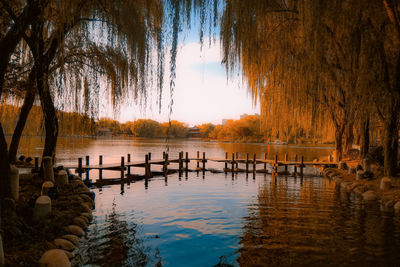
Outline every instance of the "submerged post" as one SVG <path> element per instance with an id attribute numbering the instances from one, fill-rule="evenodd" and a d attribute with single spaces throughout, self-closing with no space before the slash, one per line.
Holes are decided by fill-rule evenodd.
<path id="1" fill-rule="evenodd" d="M 267 157 L 267 153 L 264 153 L 264 164 L 263 169 L 264 167 L 264 172 L 267 172 L 267 162 L 266 164 Z"/>
<path id="2" fill-rule="evenodd" d="M 256 163 L 257 165 L 256 158 L 256 153 L 254 153 L 253 156 L 253 172 L 255 175 L 256 171 Z"/>
<path id="3" fill-rule="evenodd" d="M 303 176 L 304 161 L 304 156 L 301 156 L 300 172 L 300 175 Z"/>
<path id="4" fill-rule="evenodd" d="M 131 161 L 131 154 L 127 154 L 127 162 L 130 163 Z M 130 175 L 131 173 L 131 166 L 128 165 L 128 167 L 127 174 Z"/>
<path id="5" fill-rule="evenodd" d="M 275 170 L 273 170 L 276 175 L 278 172 L 278 154 L 275 154 L 275 159 L 274 168 L 273 169 Z"/>
<path id="6" fill-rule="evenodd" d="M 81 179 L 82 179 L 82 171 L 83 173 L 82 164 L 82 158 L 78 158 L 78 172 Z"/>
<path id="7" fill-rule="evenodd" d="M 235 169 L 235 153 L 232 153 L 232 163 L 231 161 L 232 165 L 232 175 L 234 173 Z"/>
<path id="8" fill-rule="evenodd" d="M 150 162 L 151 158 L 151 154 L 153 153 L 149 152 L 148 155 L 148 159 Z"/>
<path id="9" fill-rule="evenodd" d="M 286 152 L 285 154 L 285 159 L 284 157 L 285 167 L 285 174 L 289 173 L 288 172 L 288 166 L 287 161 L 288 163 L 288 156 Z"/>
<path id="10" fill-rule="evenodd" d="M 147 153 L 145 156 L 145 177 L 146 179 L 149 178 L 150 174 L 149 176 L 149 156 Z"/>
<path id="11" fill-rule="evenodd" d="M 188 165 L 189 161 L 188 152 L 186 152 L 185 155 L 185 171 L 188 172 Z"/>
<path id="12" fill-rule="evenodd" d="M 202 166 L 203 172 L 204 174 L 205 170 L 206 160 L 205 152 L 203 152 Z"/>
<path id="13" fill-rule="evenodd" d="M 99 172 L 99 180 L 102 180 L 103 176 L 103 171 L 100 167 Z M 101 154 L 99 157 L 99 165 L 102 165 L 103 163 L 103 157 Z"/>
<path id="14" fill-rule="evenodd" d="M 200 162 L 199 163 L 200 159 L 200 153 L 201 152 L 197 151 L 197 165 L 196 166 L 198 170 L 200 166 L 199 164 Z"/>
<path id="15" fill-rule="evenodd" d="M 89 176 L 90 171 L 88 168 L 86 171 L 86 180 L 88 181 L 90 177 Z M 90 162 L 90 160 L 89 156 L 86 156 L 86 166 L 89 166 Z"/>
<path id="16" fill-rule="evenodd" d="M 179 172 L 180 174 L 183 168 L 183 161 L 182 160 L 183 156 L 183 152 L 179 152 Z"/>
<path id="17" fill-rule="evenodd" d="M 125 161 L 125 159 L 122 155 L 121 160 L 121 183 L 123 183 L 124 177 Z"/>
<path id="18" fill-rule="evenodd" d="M 249 165 L 249 153 L 246 153 L 246 163 L 245 161 L 246 167 L 246 173 L 248 173 Z"/>
<path id="19" fill-rule="evenodd" d="M 165 155 L 164 168 L 164 172 L 166 176 L 168 173 L 168 159 L 169 157 L 167 152 Z"/>
<path id="20" fill-rule="evenodd" d="M 298 156 L 296 153 L 295 158 L 294 173 L 294 175 L 297 175 L 297 164 Z"/>
<path id="21" fill-rule="evenodd" d="M 225 173 L 228 167 L 228 152 L 225 152 L 225 162 L 224 167 Z"/>
<path id="22" fill-rule="evenodd" d="M 239 155 L 237 151 L 235 154 L 235 156 L 236 160 L 240 159 L 239 158 L 239 156 L 237 155 Z M 238 161 L 237 161 L 236 162 L 236 169 L 238 169 Z"/>

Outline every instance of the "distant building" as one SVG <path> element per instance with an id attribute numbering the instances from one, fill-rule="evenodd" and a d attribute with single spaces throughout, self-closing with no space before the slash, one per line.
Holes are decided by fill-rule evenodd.
<path id="1" fill-rule="evenodd" d="M 200 128 L 199 128 L 195 126 L 194 127 L 190 127 L 188 130 L 188 137 L 196 138 L 200 138 L 201 136 Z"/>
<path id="2" fill-rule="evenodd" d="M 240 119 L 247 117 L 248 115 L 249 114 L 245 113 L 241 115 L 240 114 Z"/>
<path id="3" fill-rule="evenodd" d="M 100 128 L 99 130 L 98 128 L 97 135 L 98 136 L 111 137 L 113 134 L 112 130 L 108 128 Z"/>
<path id="4" fill-rule="evenodd" d="M 228 119 L 222 119 L 222 126 L 225 126 L 228 121 Z"/>

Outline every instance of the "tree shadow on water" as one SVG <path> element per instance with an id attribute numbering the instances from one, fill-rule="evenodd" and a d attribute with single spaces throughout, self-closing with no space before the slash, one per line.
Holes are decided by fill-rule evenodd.
<path id="1" fill-rule="evenodd" d="M 88 247 L 86 253 L 87 255 L 86 260 L 81 260 L 80 266 L 84 261 L 84 264 L 92 266 L 145 266 L 150 263 L 154 262 L 154 258 L 157 261 L 156 266 L 161 266 L 161 259 L 157 254 L 151 258 L 150 253 L 150 248 L 146 248 L 143 244 L 143 241 L 135 236 L 138 230 L 138 225 L 132 221 L 126 221 L 123 214 L 118 214 L 117 205 L 114 199 L 112 206 L 112 210 L 106 217 L 103 225 L 98 225 L 95 221 L 95 226 L 88 240 L 87 239 Z"/>

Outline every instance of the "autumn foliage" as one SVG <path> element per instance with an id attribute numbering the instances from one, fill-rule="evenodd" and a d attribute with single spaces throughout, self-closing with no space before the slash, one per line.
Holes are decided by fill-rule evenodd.
<path id="1" fill-rule="evenodd" d="M 189 129 L 188 124 L 174 120 L 162 123 L 149 119 L 140 119 L 123 123 L 113 119 L 107 118 L 102 118 L 98 120 L 94 120 L 86 115 L 73 112 L 63 112 L 59 111 L 58 115 L 60 119 L 60 136 L 94 136 L 99 135 L 99 131 L 106 130 L 110 132 L 112 136 L 119 136 L 121 135 L 139 137 L 158 138 L 184 138 L 188 137 Z M 226 140 L 249 141 L 262 141 L 263 135 L 260 124 L 260 118 L 255 115 L 250 115 L 238 120 L 228 120 L 225 125 L 216 125 L 209 123 L 198 125 L 202 138 Z M 23 136 L 40 136 L 44 135 L 44 121 L 41 108 L 38 106 L 34 106 L 29 116 L 26 127 L 23 132 Z M 18 118 L 19 109 L 16 105 L 3 104 L 0 109 L 0 121 L 3 125 L 6 135 L 12 135 Z"/>

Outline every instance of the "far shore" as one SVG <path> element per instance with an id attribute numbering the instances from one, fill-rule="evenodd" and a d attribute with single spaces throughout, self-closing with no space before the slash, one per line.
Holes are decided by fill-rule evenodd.
<path id="1" fill-rule="evenodd" d="M 204 138 L 198 137 L 185 137 L 181 138 L 173 137 L 169 137 L 168 140 L 183 141 L 193 140 L 198 141 L 209 142 L 232 143 L 255 144 L 263 145 L 286 146 L 300 145 L 309 146 L 318 146 L 333 147 L 335 143 L 331 142 L 320 142 L 316 143 L 310 142 L 288 143 L 278 144 L 271 142 L 269 143 L 263 139 L 230 139 L 226 138 L 222 139 Z M 106 139 L 113 140 L 124 139 L 153 140 L 162 140 L 166 141 L 167 137 L 137 137 L 129 135 L 102 136 L 97 136 L 72 135 L 68 136 L 60 136 L 57 138 L 62 138 L 69 139 L 67 138 L 76 139 L 101 139 L 108 140 Z M 27 135 L 21 137 L 26 139 L 31 138 L 42 138 L 44 142 L 45 136 L 35 135 L 37 136 L 25 136 Z M 5 135 L 7 139 L 12 137 L 12 135 Z"/>

